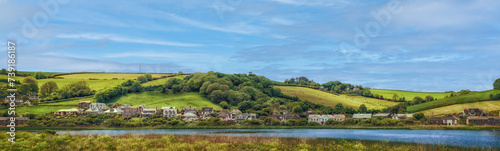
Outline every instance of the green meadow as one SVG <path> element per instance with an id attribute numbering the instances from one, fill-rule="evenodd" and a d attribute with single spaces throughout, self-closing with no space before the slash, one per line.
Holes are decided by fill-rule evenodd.
<path id="1" fill-rule="evenodd" d="M 418 96 L 422 98 L 424 98 L 429 95 L 435 98 L 440 99 L 444 98 L 446 96 L 450 96 L 451 93 L 437 92 L 414 92 L 410 91 L 394 90 L 376 89 L 370 89 L 370 90 L 374 95 L 376 94 L 381 95 L 385 98 L 387 99 L 391 99 L 395 93 L 396 94 L 401 98 L 405 96 L 406 100 L 411 100 L 415 97 Z"/>
<path id="2" fill-rule="evenodd" d="M 441 99 L 439 99 L 435 101 L 428 102 L 407 107 L 407 112 L 412 113 L 427 110 L 440 107 L 457 104 L 461 104 L 477 102 L 483 101 L 490 100 L 490 94 L 496 94 L 500 93 L 500 90 L 488 90 L 486 91 L 474 92 L 470 92 L 469 94 L 457 96 Z"/>
<path id="3" fill-rule="evenodd" d="M 145 92 L 135 93 L 131 93 L 124 96 L 118 97 L 113 99 L 110 103 L 129 104 L 135 107 L 143 104 L 147 106 L 152 108 L 157 107 L 159 108 L 164 107 L 170 107 L 170 106 L 179 108 L 188 106 L 197 107 L 197 109 L 201 109 L 203 107 L 212 107 L 216 110 L 222 109 L 220 106 L 211 102 L 200 94 L 195 92 L 178 94 L 165 94 L 155 91 L 147 91 Z"/>
<path id="4" fill-rule="evenodd" d="M 500 101 L 480 101 L 482 102 L 467 103 L 461 104 L 457 104 L 446 106 L 431 109 L 422 111 L 419 111 L 423 113 L 427 116 L 434 116 L 445 115 L 450 114 L 463 112 L 463 109 L 470 108 L 480 108 L 489 112 L 490 111 L 496 111 L 500 110 Z"/>
<path id="5" fill-rule="evenodd" d="M 340 95 L 336 95 L 322 91 L 304 87 L 284 86 L 274 86 L 277 88 L 281 89 L 281 92 L 287 95 L 292 96 L 296 96 L 300 99 L 327 106 L 334 106 L 339 103 L 341 103 L 345 106 L 354 107 L 352 108 L 358 109 L 361 104 L 365 104 L 368 109 L 384 109 L 398 104 L 394 102 L 359 96 L 350 96 L 342 94 Z"/>

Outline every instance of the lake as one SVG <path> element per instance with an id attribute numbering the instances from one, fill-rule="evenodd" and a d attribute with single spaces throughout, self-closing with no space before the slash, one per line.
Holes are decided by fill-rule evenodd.
<path id="1" fill-rule="evenodd" d="M 154 134 L 165 135 L 169 134 L 180 135 L 195 135 L 218 136 L 239 136 L 262 137 L 286 137 L 309 138 L 326 138 L 349 139 L 357 139 L 402 142 L 432 144 L 439 144 L 455 146 L 470 146 L 493 147 L 497 148 L 500 147 L 500 131 L 482 130 L 397 130 L 393 129 L 388 130 L 368 129 L 139 129 L 135 130 L 93 130 L 71 131 L 57 131 L 58 134 L 83 135 L 123 135 L 127 134 L 140 135 Z"/>

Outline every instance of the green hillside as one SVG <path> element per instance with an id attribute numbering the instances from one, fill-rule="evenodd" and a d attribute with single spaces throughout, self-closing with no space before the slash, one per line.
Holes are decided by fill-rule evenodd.
<path id="1" fill-rule="evenodd" d="M 281 92 L 287 95 L 292 96 L 296 96 L 300 99 L 327 106 L 334 106 L 339 103 L 341 103 L 345 106 L 352 107 L 356 109 L 362 104 L 366 105 L 368 109 L 384 109 L 388 107 L 396 105 L 398 103 L 388 101 L 371 98 L 359 96 L 349 96 L 341 94 L 342 95 L 336 95 L 318 90 L 303 87 L 283 86 L 274 86 L 277 88 L 281 89 Z"/>
<path id="2" fill-rule="evenodd" d="M 480 108 L 486 110 L 487 112 L 500 110 L 500 101 L 480 101 L 482 102 L 467 103 L 461 104 L 457 104 L 446 106 L 431 109 L 422 111 L 419 111 L 423 113 L 427 116 L 436 116 L 450 114 L 463 112 L 463 109 L 468 108 Z"/>
<path id="3" fill-rule="evenodd" d="M 475 92 L 470 92 L 469 94 L 451 97 L 442 99 L 437 99 L 439 100 L 424 103 L 407 107 L 407 111 L 411 113 L 416 112 L 427 110 L 444 106 L 456 104 L 460 104 L 476 102 L 484 101 L 489 99 L 490 94 L 496 94 L 500 93 L 500 90 L 489 90 L 485 91 Z"/>
<path id="4" fill-rule="evenodd" d="M 148 107 L 158 107 L 158 108 L 171 106 L 179 108 L 189 106 L 197 107 L 199 110 L 203 107 L 212 107 L 216 110 L 222 109 L 220 106 L 211 102 L 207 99 L 202 96 L 201 94 L 192 92 L 191 93 L 173 94 L 165 94 L 155 91 L 148 91 L 144 92 L 138 93 L 133 93 L 113 99 L 110 103 L 129 104 L 135 106 L 135 107 L 142 104 L 146 105 Z"/>
<path id="5" fill-rule="evenodd" d="M 424 98 L 429 95 L 435 98 L 440 99 L 444 98 L 446 96 L 450 96 L 451 93 L 437 92 L 414 92 L 410 91 L 394 90 L 376 89 L 370 89 L 370 90 L 374 95 L 376 94 L 381 95 L 385 98 L 387 99 L 391 99 L 395 93 L 396 94 L 401 98 L 405 96 L 406 100 L 411 100 L 415 97 L 418 96 L 422 98 Z"/>
<path id="6" fill-rule="evenodd" d="M 16 108 L 16 114 L 29 114 L 27 113 L 34 114 L 40 114 L 53 112 L 62 109 L 78 108 L 78 102 L 83 101 L 90 101 L 95 102 L 94 98 L 88 97 L 83 97 L 81 98 L 70 101 L 65 101 L 53 103 L 40 104 L 36 106 L 21 106 Z M 0 113 L 4 113 L 9 109 L 0 109 Z"/>

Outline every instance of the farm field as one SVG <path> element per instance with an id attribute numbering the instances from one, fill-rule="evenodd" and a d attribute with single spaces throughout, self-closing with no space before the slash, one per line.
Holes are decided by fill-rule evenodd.
<path id="1" fill-rule="evenodd" d="M 496 94 L 500 93 L 500 90 L 489 90 L 485 91 L 475 92 L 468 93 L 470 94 L 457 96 L 441 99 L 437 99 L 439 100 L 424 103 L 407 107 L 407 112 L 412 113 L 431 109 L 445 106 L 449 105 L 460 104 L 477 102 L 489 100 L 490 98 L 490 94 Z"/>
<path id="2" fill-rule="evenodd" d="M 446 106 L 435 108 L 428 110 L 421 111 L 421 113 L 423 113 L 427 116 L 436 116 L 463 112 L 463 109 L 468 108 L 481 108 L 487 111 L 487 112 L 492 111 L 496 111 L 500 110 L 500 101 L 481 101 L 483 102 L 466 103 L 462 104 L 458 104 Z"/>
<path id="3" fill-rule="evenodd" d="M 83 101 L 88 101 L 95 102 L 95 100 L 91 97 L 82 97 L 82 98 L 75 100 L 59 102 L 51 103 L 44 104 L 42 103 L 36 106 L 24 106 L 16 107 L 16 114 L 25 114 L 29 113 L 34 114 L 40 114 L 47 113 L 55 111 L 62 109 L 66 109 L 75 108 L 78 106 L 78 102 Z M 4 113 L 9 109 L 4 108 L 0 109 L 0 113 Z"/>
<path id="4" fill-rule="evenodd" d="M 169 78 L 177 78 L 181 79 L 187 76 L 185 75 L 179 75 L 181 76 L 170 77 L 162 79 L 161 79 L 150 81 L 147 82 L 142 84 L 142 86 L 149 86 L 160 85 L 164 85 Z"/>
<path id="5" fill-rule="evenodd" d="M 93 91 L 94 90 L 97 91 L 115 86 L 121 84 L 127 80 L 131 80 L 135 79 L 140 76 L 145 74 L 132 73 L 134 74 L 124 73 L 75 73 L 77 74 L 72 74 L 60 76 L 56 76 L 63 79 L 54 78 L 48 79 L 38 79 L 38 86 L 41 87 L 45 83 L 49 81 L 53 81 L 57 83 L 58 87 L 61 88 L 68 84 L 80 81 L 85 81 Z M 155 78 L 163 76 L 167 76 L 169 74 L 152 74 L 153 78 Z M 14 79 L 18 81 L 22 81 L 25 77 L 15 77 Z M 0 78 L 7 79 L 7 75 L 0 75 Z M 7 83 L 1 83 L 5 85 Z M 91 78 L 94 80 L 89 80 Z"/>
<path id="6" fill-rule="evenodd" d="M 370 89 L 373 95 L 374 94 L 382 95 L 383 97 L 387 99 L 391 99 L 395 93 L 396 94 L 401 98 L 405 96 L 406 100 L 411 100 L 415 97 L 418 96 L 422 98 L 424 98 L 429 95 L 435 98 L 440 99 L 444 98 L 446 96 L 450 96 L 451 93 L 437 92 L 414 92 L 410 91 L 394 90 L 376 89 Z"/>
<path id="7" fill-rule="evenodd" d="M 188 106 L 197 107 L 198 110 L 201 110 L 202 107 L 213 107 L 215 111 L 222 109 L 220 106 L 211 102 L 207 99 L 202 96 L 201 94 L 193 92 L 189 93 L 173 94 L 165 94 L 155 91 L 145 91 L 147 92 L 135 93 L 131 93 L 124 96 L 118 97 L 110 101 L 110 103 L 129 104 L 135 107 L 143 104 L 147 106 L 152 108 L 157 107 L 159 108 L 164 107 L 169 107 L 171 106 L 179 108 Z"/>
<path id="8" fill-rule="evenodd" d="M 384 109 L 395 105 L 398 103 L 388 101 L 359 96 L 355 96 L 339 95 L 339 96 L 329 93 L 309 88 L 302 87 L 284 86 L 274 86 L 277 88 L 281 89 L 281 92 L 287 95 L 292 96 L 296 96 L 300 99 L 309 101 L 315 103 L 333 107 L 334 106 L 339 103 L 341 103 L 345 106 L 352 107 L 356 109 L 362 104 L 366 105 L 368 109 Z"/>

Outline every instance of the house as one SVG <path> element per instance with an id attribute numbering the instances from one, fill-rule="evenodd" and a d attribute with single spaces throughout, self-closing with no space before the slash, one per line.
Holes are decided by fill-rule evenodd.
<path id="1" fill-rule="evenodd" d="M 305 115 L 312 115 L 316 114 L 316 111 L 312 110 L 308 110 L 308 111 L 302 113 Z"/>
<path id="2" fill-rule="evenodd" d="M 104 112 L 101 108 L 95 107 L 91 108 L 90 108 L 86 110 L 85 109 L 85 113 L 90 114 L 103 114 Z"/>
<path id="3" fill-rule="evenodd" d="M 334 115 L 322 115 L 320 114 L 318 115 L 314 114 L 316 115 L 308 115 L 308 121 L 311 122 L 316 122 L 320 124 L 325 124 L 327 120 L 335 118 L 332 116 Z"/>
<path id="4" fill-rule="evenodd" d="M 184 113 L 182 116 L 181 114 L 181 118 L 185 121 L 196 121 L 198 118 L 199 117 L 195 114 L 191 112 L 188 112 Z"/>
<path id="5" fill-rule="evenodd" d="M 333 115 L 333 120 L 338 121 L 344 121 L 346 118 L 347 117 L 343 114 L 337 114 Z"/>
<path id="6" fill-rule="evenodd" d="M 391 118 L 391 116 L 392 118 L 391 113 L 377 113 L 372 115 L 374 116 L 372 117 L 378 117 L 387 118 Z"/>
<path id="7" fill-rule="evenodd" d="M 396 114 L 392 116 L 392 119 L 402 119 L 413 118 L 413 114 Z"/>
<path id="8" fill-rule="evenodd" d="M 243 113 L 241 111 L 237 109 L 233 109 L 233 110 L 229 112 L 232 119 L 235 120 L 236 119 L 236 115 Z"/>
<path id="9" fill-rule="evenodd" d="M 91 101 L 80 101 L 78 105 L 78 108 L 90 108 Z"/>
<path id="10" fill-rule="evenodd" d="M 242 114 L 237 114 L 235 117 L 236 122 L 242 122 L 246 120 L 257 119 L 256 116 L 256 114 L 252 113 L 240 113 Z"/>
<path id="11" fill-rule="evenodd" d="M 196 107 L 190 107 L 192 106 L 188 107 L 185 107 L 181 108 L 183 109 L 182 113 L 184 114 L 189 113 L 197 114 L 197 110 Z"/>
<path id="12" fill-rule="evenodd" d="M 500 126 L 500 116 L 468 116 L 467 119 L 467 124 L 472 123 L 470 124 L 477 125 L 485 125 L 496 126 Z"/>
<path id="13" fill-rule="evenodd" d="M 203 107 L 201 111 L 201 115 L 207 115 L 213 113 L 214 111 L 212 107 Z"/>
<path id="14" fill-rule="evenodd" d="M 2 126 L 6 126 L 10 124 L 11 124 L 12 120 L 14 120 L 14 122 L 15 126 L 19 126 L 22 125 L 28 121 L 30 119 L 27 117 L 0 117 L 0 125 Z"/>
<path id="15" fill-rule="evenodd" d="M 24 103 L 23 99 L 20 97 L 13 98 L 11 101 L 11 98 L 10 97 L 6 97 L 5 99 L 5 103 L 11 103 L 12 101 L 16 103 L 14 104 L 17 105 L 23 105 Z"/>
<path id="16" fill-rule="evenodd" d="M 231 116 L 229 112 L 225 110 L 222 110 L 217 113 L 217 118 L 221 119 L 223 121 L 228 121 L 232 120 Z"/>
<path id="17" fill-rule="evenodd" d="M 458 123 L 459 122 L 459 118 L 458 118 L 454 116 L 444 116 L 442 117 L 428 117 L 428 124 L 433 125 L 442 125 L 451 126 Z"/>
<path id="18" fill-rule="evenodd" d="M 28 106 L 32 106 L 32 103 L 29 99 L 28 101 L 27 99 L 26 104 L 28 104 Z"/>
<path id="19" fill-rule="evenodd" d="M 95 110 L 97 108 L 101 110 L 105 110 L 109 108 L 105 103 L 90 103 L 89 108 L 93 110 Z"/>
<path id="20" fill-rule="evenodd" d="M 141 117 L 151 117 L 151 116 L 156 114 L 157 110 L 154 108 L 151 109 L 147 108 L 145 109 L 143 109 L 141 113 Z"/>
<path id="21" fill-rule="evenodd" d="M 57 111 L 54 112 L 54 115 L 58 115 L 62 116 L 69 115 L 74 115 L 78 114 L 79 110 L 76 108 L 73 108 L 69 109 L 61 109 Z"/>
<path id="22" fill-rule="evenodd" d="M 125 105 L 122 105 L 119 107 L 120 111 L 121 109 L 123 113 L 122 114 L 123 117 L 135 117 L 139 114 L 139 110 L 138 108 L 134 108 L 127 104 L 123 104 Z"/>
<path id="23" fill-rule="evenodd" d="M 318 89 L 322 91 L 325 91 L 325 88 L 322 86 L 321 85 Z"/>
<path id="24" fill-rule="evenodd" d="M 483 110 L 479 108 L 465 108 L 463 112 L 458 115 L 463 116 L 482 116 L 486 115 L 486 111 Z"/>
<path id="25" fill-rule="evenodd" d="M 353 114 L 353 119 L 368 119 L 372 117 L 372 114 L 370 113 L 362 113 L 360 114 Z"/>
<path id="26" fill-rule="evenodd" d="M 39 95 L 37 94 L 30 94 L 29 97 L 30 100 L 34 101 L 38 101 L 39 99 Z"/>
<path id="27" fill-rule="evenodd" d="M 162 107 L 163 117 L 165 117 L 170 118 L 175 117 L 177 116 L 177 112 L 178 110 L 174 107 Z"/>
<path id="28" fill-rule="evenodd" d="M 139 113 L 140 113 L 144 110 L 142 109 L 146 109 L 149 108 L 144 105 L 142 104 L 138 106 Z"/>
<path id="29" fill-rule="evenodd" d="M 104 111 L 104 114 L 109 115 L 118 114 L 122 114 L 123 112 L 121 109 L 117 108 L 112 108 L 106 111 Z"/>
<path id="30" fill-rule="evenodd" d="M 295 113 L 292 113 L 288 114 L 283 114 L 271 115 L 270 117 L 274 118 L 281 122 L 284 122 L 290 119 L 292 119 L 299 120 L 300 118 L 301 117 L 297 114 Z"/>

